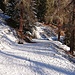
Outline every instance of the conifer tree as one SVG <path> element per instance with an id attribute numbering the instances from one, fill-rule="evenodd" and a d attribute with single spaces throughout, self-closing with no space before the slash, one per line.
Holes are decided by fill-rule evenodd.
<path id="1" fill-rule="evenodd" d="M 0 8 L 4 13 L 5 11 L 5 7 L 4 0 L 1 0 L 0 3 Z"/>
<path id="2" fill-rule="evenodd" d="M 37 16 L 38 20 L 42 22 L 43 21 L 45 21 L 45 17 L 46 9 L 46 1 L 48 0 L 36 0 L 37 7 L 36 5 L 37 12 Z"/>

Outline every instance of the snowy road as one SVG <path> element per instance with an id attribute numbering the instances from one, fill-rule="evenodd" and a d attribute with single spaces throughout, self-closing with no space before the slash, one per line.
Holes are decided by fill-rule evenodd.
<path id="1" fill-rule="evenodd" d="M 55 75 L 53 74 L 58 75 L 75 75 L 75 66 L 70 62 L 59 54 L 59 52 L 57 52 L 57 48 L 52 45 L 49 41 L 45 41 L 43 40 L 42 39 L 43 43 L 39 41 L 40 42 L 36 43 L 28 44 L 28 43 L 24 45 L 19 45 L 14 43 L 13 45 L 13 42 L 10 46 L 10 44 L 8 44 L 6 49 L 5 47 L 4 49 L 0 51 L 0 75 Z M 10 47 L 9 49 L 7 48 Z"/>

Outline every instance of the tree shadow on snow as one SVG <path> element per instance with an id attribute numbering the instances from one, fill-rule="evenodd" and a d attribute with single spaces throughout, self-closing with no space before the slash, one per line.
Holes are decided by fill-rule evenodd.
<path id="1" fill-rule="evenodd" d="M 55 66 L 41 62 L 40 62 L 33 60 L 28 59 L 24 57 L 13 55 L 0 51 L 0 54 L 4 54 L 4 55 L 18 59 L 28 61 L 31 63 L 35 64 L 33 68 L 34 73 L 35 71 L 40 73 L 37 74 L 41 73 L 40 74 L 40 75 L 44 75 L 46 73 L 42 72 L 44 70 L 40 70 L 41 67 L 41 69 L 44 68 L 51 69 L 49 70 L 54 70 L 61 73 L 68 75 L 75 75 L 75 72 L 67 71 L 66 69 Z M 36 66 L 37 66 L 37 67 L 36 68 Z M 36 71 L 37 70 L 39 71 Z M 39 68 L 39 67 L 40 67 L 40 68 Z"/>

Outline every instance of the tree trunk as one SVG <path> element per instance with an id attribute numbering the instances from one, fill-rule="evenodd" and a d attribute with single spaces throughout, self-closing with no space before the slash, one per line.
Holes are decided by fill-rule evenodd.
<path id="1" fill-rule="evenodd" d="M 23 11 L 24 7 L 23 6 L 23 2 L 21 2 L 20 7 L 20 21 L 19 32 L 20 38 L 23 39 Z"/>
<path id="2" fill-rule="evenodd" d="M 71 33 L 70 46 L 70 53 L 73 54 L 74 54 L 73 50 L 74 52 L 74 48 L 75 41 L 74 37 L 75 39 L 74 33 L 75 35 L 75 0 L 73 2 L 73 11 L 72 20 L 72 24 Z"/>
<path id="3" fill-rule="evenodd" d="M 58 41 L 60 41 L 60 26 L 58 26 Z"/>
<path id="4" fill-rule="evenodd" d="M 74 46 L 74 36 L 75 32 L 74 28 L 71 32 L 70 43 L 70 52 L 73 56 Z"/>

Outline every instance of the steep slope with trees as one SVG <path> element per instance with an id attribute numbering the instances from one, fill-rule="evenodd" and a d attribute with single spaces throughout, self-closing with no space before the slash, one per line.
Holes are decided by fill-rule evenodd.
<path id="1" fill-rule="evenodd" d="M 58 27 L 58 36 L 59 38 L 57 39 L 60 39 L 60 33 L 61 29 L 59 28 L 63 28 L 65 31 L 65 44 L 66 44 L 71 47 L 71 50 L 74 51 L 75 49 L 75 41 L 74 43 L 75 39 L 75 34 L 74 36 L 75 32 L 75 15 L 74 17 L 75 13 L 75 0 L 6 0 L 1 0 L 2 3 L 0 3 L 1 4 L 0 6 L 4 11 L 6 7 L 6 13 L 9 15 L 18 22 L 18 25 L 20 25 L 20 15 L 21 17 L 20 12 L 20 5 L 21 1 L 23 2 L 23 7 L 24 5 L 23 10 L 24 8 L 23 13 L 23 21 L 24 19 L 23 23 L 24 29 L 23 28 L 24 32 L 26 30 L 30 30 L 33 26 L 34 28 L 34 24 L 36 21 L 45 22 L 47 24 L 52 24 Z M 4 3 L 5 4 L 7 5 L 4 7 L 2 7 Z M 60 24 L 61 26 L 61 27 L 59 26 Z"/>

